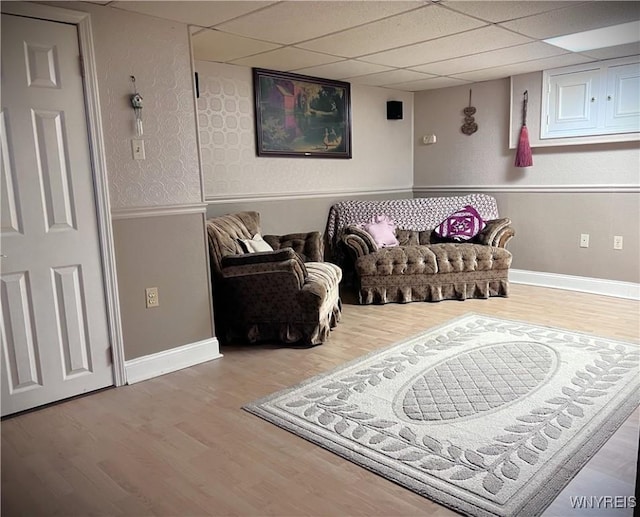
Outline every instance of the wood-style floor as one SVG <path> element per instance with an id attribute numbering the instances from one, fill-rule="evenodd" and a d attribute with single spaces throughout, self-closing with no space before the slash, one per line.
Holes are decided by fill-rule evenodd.
<path id="1" fill-rule="evenodd" d="M 472 312 L 560 327 L 628 341 L 640 342 L 640 306 L 638 302 L 558 290 L 513 285 L 510 298 L 360 307 L 346 300 L 342 322 L 324 345 L 309 349 L 268 346 L 225 348 L 221 359 L 130 386 L 100 392 L 4 420 L 2 424 L 2 516 L 71 515 L 159 515 L 396 516 L 449 516 L 455 513 L 240 409 L 242 405 L 462 314 Z M 549 507 L 546 516 L 578 516 L 582 513 L 570 509 L 569 496 L 630 495 L 634 492 L 640 414 L 636 411 Z M 631 515 L 631 511 L 611 510 L 616 517 Z M 586 515 L 607 515 L 591 510 Z"/>

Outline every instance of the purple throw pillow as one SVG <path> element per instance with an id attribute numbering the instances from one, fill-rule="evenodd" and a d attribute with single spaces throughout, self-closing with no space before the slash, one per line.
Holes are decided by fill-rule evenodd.
<path id="1" fill-rule="evenodd" d="M 472 238 L 480 232 L 486 225 L 484 221 L 477 211 L 472 206 L 468 205 L 447 217 L 434 231 L 440 237 L 457 241 L 466 241 Z"/>
<path id="2" fill-rule="evenodd" d="M 397 246 L 399 243 L 395 235 L 395 225 L 389 217 L 385 215 L 377 215 L 373 217 L 371 222 L 363 224 L 363 229 L 369 233 L 379 248 Z"/>

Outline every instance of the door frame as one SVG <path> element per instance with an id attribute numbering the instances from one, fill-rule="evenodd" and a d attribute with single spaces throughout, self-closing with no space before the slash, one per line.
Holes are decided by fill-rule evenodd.
<path id="1" fill-rule="evenodd" d="M 117 280 L 114 242 L 107 174 L 106 157 L 102 120 L 99 100 L 98 79 L 90 13 L 28 2 L 2 2 L 1 7 L 2 14 L 9 14 L 75 25 L 77 29 L 80 51 L 82 57 L 84 97 L 94 189 L 94 193 L 99 239 L 109 336 L 111 344 L 114 382 L 116 387 L 126 384 L 125 360 Z"/>

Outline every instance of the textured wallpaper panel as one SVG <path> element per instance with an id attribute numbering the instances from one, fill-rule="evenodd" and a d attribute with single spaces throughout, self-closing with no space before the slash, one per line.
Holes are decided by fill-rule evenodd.
<path id="1" fill-rule="evenodd" d="M 352 85 L 352 140 L 353 156 L 352 160 L 312 158 L 256 157 L 253 87 L 250 68 L 238 66 L 196 61 L 196 69 L 199 73 L 200 95 L 198 102 L 198 116 L 206 197 L 212 198 L 243 195 L 331 192 L 343 189 L 380 189 L 410 187 L 413 182 L 413 94 L 385 89 Z M 386 121 L 386 100 L 400 100 L 404 102 L 405 120 Z"/>
<path id="2" fill-rule="evenodd" d="M 92 12 L 94 36 L 112 208 L 117 209 L 150 206 L 187 204 L 201 202 L 201 190 L 197 152 L 196 129 L 190 64 L 188 30 L 186 25 L 105 7 L 73 3 L 64 6 Z M 134 114 L 128 98 L 133 91 L 130 75 L 135 75 L 138 91 L 144 98 L 143 118 L 146 161 L 137 161 L 132 159 L 131 140 L 134 136 Z"/>

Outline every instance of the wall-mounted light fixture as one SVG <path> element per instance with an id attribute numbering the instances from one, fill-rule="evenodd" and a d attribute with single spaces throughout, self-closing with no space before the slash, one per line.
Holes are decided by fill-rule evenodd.
<path id="1" fill-rule="evenodd" d="M 143 99 L 141 95 L 137 92 L 135 76 L 131 75 L 130 77 L 133 84 L 134 93 L 130 97 L 131 104 L 134 110 L 135 118 L 135 130 L 136 136 L 142 136 L 143 134 L 142 115 Z"/>

